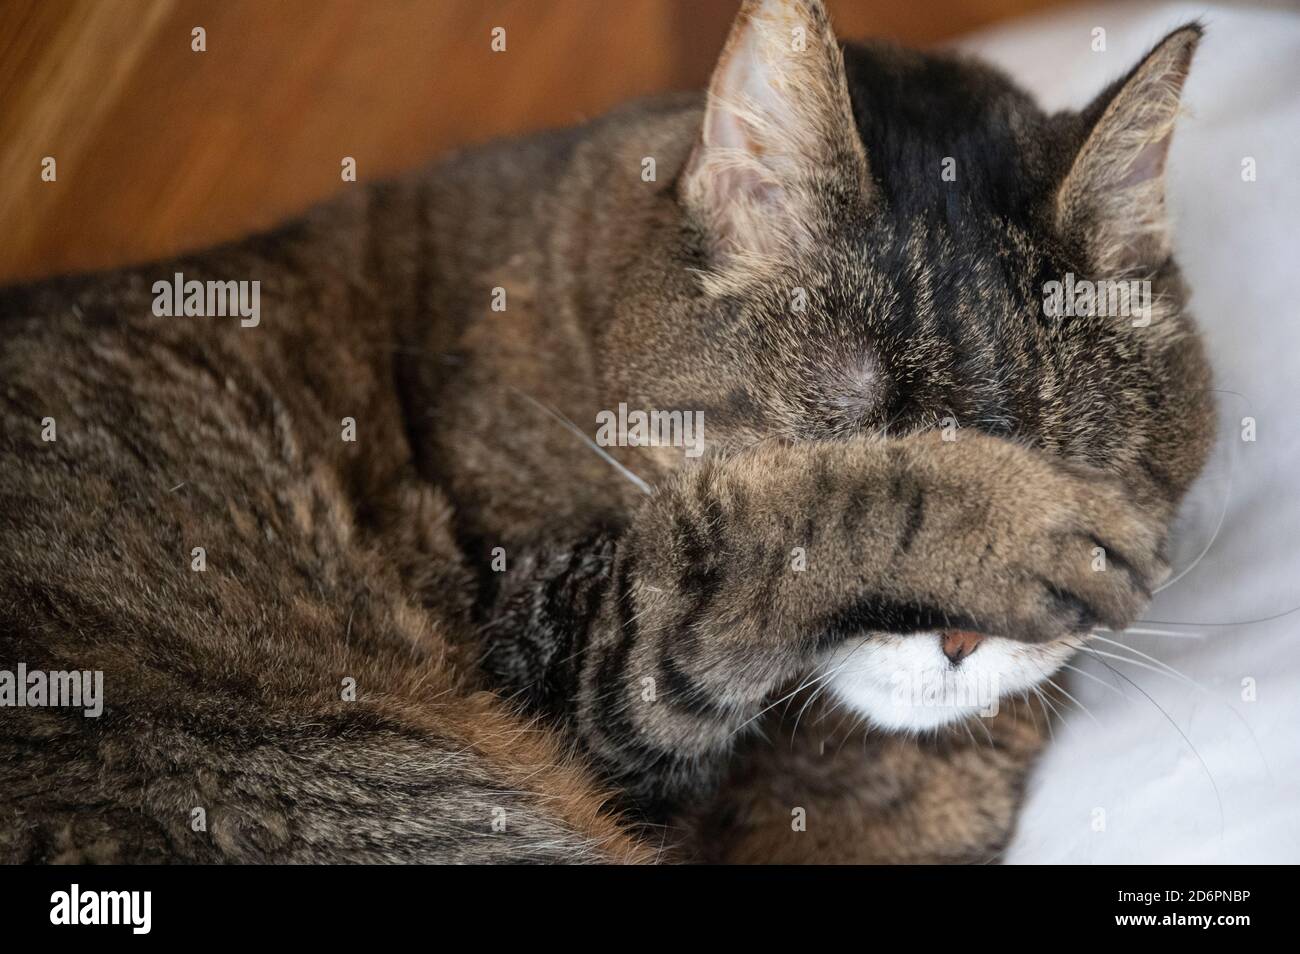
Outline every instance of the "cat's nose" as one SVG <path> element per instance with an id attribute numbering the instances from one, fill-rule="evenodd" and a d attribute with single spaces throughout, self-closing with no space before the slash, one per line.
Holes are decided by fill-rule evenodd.
<path id="1" fill-rule="evenodd" d="M 945 632 L 940 639 L 943 653 L 953 664 L 957 664 L 963 659 L 973 653 L 984 638 L 981 634 L 968 631 L 953 630 Z"/>

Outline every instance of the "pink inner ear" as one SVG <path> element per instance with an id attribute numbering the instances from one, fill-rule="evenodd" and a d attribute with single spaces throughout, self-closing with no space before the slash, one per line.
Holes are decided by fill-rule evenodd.
<path id="1" fill-rule="evenodd" d="M 1148 144 L 1141 149 L 1133 160 L 1124 176 L 1115 186 L 1119 189 L 1125 189 L 1162 176 L 1171 138 L 1166 136 L 1161 139 Z"/>
<path id="2" fill-rule="evenodd" d="M 866 170 L 842 161 L 846 152 L 860 151 L 837 49 L 822 17 L 813 19 L 811 8 L 791 0 L 774 0 L 745 4 L 712 79 L 699 144 L 686 167 L 686 197 L 711 232 L 717 248 L 775 255 L 805 240 L 822 210 L 803 187 L 809 176 L 856 176 Z M 794 51 L 789 45 L 790 29 L 797 24 L 817 30 L 807 50 Z"/>
<path id="3" fill-rule="evenodd" d="M 726 54 L 712 82 L 701 143 L 690 164 L 707 179 L 705 194 L 712 213 L 719 246 L 731 252 L 750 250 L 774 255 L 781 248 L 781 220 L 792 213 L 783 207 L 787 195 L 778 180 L 779 172 L 769 162 L 780 150 L 767 137 L 788 134 L 793 123 L 791 109 L 775 86 L 771 65 L 764 60 L 759 45 L 762 39 L 753 23 L 746 23 Z M 734 157 L 719 156 L 715 151 L 736 153 Z M 753 123 L 745 118 L 752 111 Z"/>
<path id="4" fill-rule="evenodd" d="M 753 108 L 770 121 L 786 117 L 773 87 L 773 77 L 758 48 L 759 39 L 753 26 L 748 24 L 731 49 L 712 83 L 710 93 L 714 101 L 709 110 L 709 124 L 704 137 L 705 143 L 712 147 L 741 150 L 760 157 L 765 149 L 753 131 L 736 113 L 732 107 Z"/>

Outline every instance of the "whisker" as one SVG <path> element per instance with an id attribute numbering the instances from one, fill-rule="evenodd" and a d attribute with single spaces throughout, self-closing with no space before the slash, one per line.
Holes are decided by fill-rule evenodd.
<path id="1" fill-rule="evenodd" d="M 1157 667 L 1132 658 L 1088 647 L 1079 646 L 1080 650 L 1102 657 L 1129 664 L 1175 680 L 1186 683 L 1192 687 L 1204 690 L 1201 686 L 1189 680 L 1180 678 L 1176 673 L 1171 673 Z"/>
<path id="2" fill-rule="evenodd" d="M 506 386 L 512 391 L 553 417 L 585 443 L 588 447 L 601 457 L 627 479 L 647 495 L 653 495 L 653 489 L 648 483 L 615 458 L 589 437 L 586 433 L 559 411 L 523 392 L 511 386 Z"/>
<path id="3" fill-rule="evenodd" d="M 1090 718 L 1096 725 L 1101 726 L 1101 723 L 1091 711 L 1070 693 L 1049 677 L 1045 677 L 1045 681 L 1072 702 Z"/>
<path id="4" fill-rule="evenodd" d="M 1254 625 L 1274 621 L 1291 615 L 1300 611 L 1300 605 L 1282 612 L 1261 618 L 1239 621 L 1208 622 L 1148 620 L 1140 620 L 1136 622 L 1157 625 L 1192 626 L 1227 627 Z"/>
<path id="5" fill-rule="evenodd" d="M 1030 701 L 1028 690 L 1024 690 L 1019 696 L 1023 701 L 1036 731 L 1038 731 L 1037 717 Z"/>
<path id="6" fill-rule="evenodd" d="M 1036 687 L 1031 687 L 1031 691 L 1038 700 L 1043 710 L 1044 715 L 1049 734 L 1049 738 L 1054 742 L 1054 730 L 1052 722 L 1052 717 L 1048 710 L 1049 703 L 1041 691 Z M 1054 705 L 1051 712 L 1056 712 Z M 1058 718 L 1061 716 L 1057 713 Z"/>
<path id="7" fill-rule="evenodd" d="M 818 669 L 822 668 L 826 663 L 819 663 L 812 670 L 812 675 L 789 693 L 770 704 L 748 719 L 729 734 L 728 738 L 732 737 L 746 726 L 783 702 L 787 702 L 800 692 L 819 682 L 830 678 L 839 673 L 849 662 L 859 646 L 854 649 L 838 667 L 831 671 L 816 675 Z"/>
<path id="8" fill-rule="evenodd" d="M 804 703 L 797 715 L 791 733 L 791 742 L 793 745 L 797 732 L 799 723 L 804 713 L 829 686 L 829 681 L 823 681 Z"/>
<path id="9" fill-rule="evenodd" d="M 1236 465 L 1235 454 L 1230 457 L 1230 463 L 1224 493 L 1223 506 L 1216 525 L 1210 539 L 1202 550 L 1189 565 L 1172 577 L 1153 589 L 1152 595 L 1157 594 L 1177 583 L 1193 570 L 1208 553 L 1216 541 L 1225 523 L 1231 495 L 1233 475 Z"/>
<path id="10" fill-rule="evenodd" d="M 1147 635 L 1196 639 L 1205 639 L 1205 633 L 1191 633 L 1176 631 L 1139 628 L 1130 628 L 1120 631 L 1111 630 L 1102 628 L 1100 631 L 1113 633 L 1117 635 Z"/>
<path id="11" fill-rule="evenodd" d="M 1052 711 L 1056 716 L 1059 721 L 1064 722 L 1065 718 L 1065 713 L 1049 695 L 1037 689 L 1043 699 L 1050 706 Z"/>
<path id="12" fill-rule="evenodd" d="M 1155 700 L 1151 695 L 1136 682 L 1123 673 L 1111 666 L 1102 659 L 1097 659 L 1101 664 L 1112 671 L 1116 675 L 1122 678 L 1145 696 L 1151 703 L 1175 729 L 1195 756 L 1205 772 L 1214 792 L 1218 806 L 1221 831 L 1219 835 L 1222 839 L 1225 825 L 1222 798 L 1212 772 L 1205 761 L 1186 734 L 1172 717 Z M 1086 647 L 1083 651 L 1089 654 L 1096 654 L 1100 652 Z"/>
<path id="13" fill-rule="evenodd" d="M 1149 665 L 1138 660 L 1095 649 L 1081 643 L 1074 648 L 1102 658 L 1102 656 L 1129 664 L 1181 682 L 1209 697 L 1224 707 L 1242 726 L 1250 737 L 1263 765 L 1271 778 L 1272 769 L 1253 729 L 1246 718 L 1234 707 L 1225 702 L 1208 689 L 1166 664 L 1168 671 Z M 1066 667 L 1098 681 L 1097 677 L 1075 667 Z M 1124 675 L 1107 664 L 1106 668 L 1117 675 Z M 1136 652 L 1132 647 L 1115 644 Z M 1157 663 L 1162 662 L 1152 657 L 1146 657 Z M 1124 676 L 1126 681 L 1133 681 Z"/>
<path id="14" fill-rule="evenodd" d="M 1128 699 L 1120 689 L 1106 682 L 1095 675 L 1084 670 L 1069 664 L 1062 664 L 1062 668 L 1091 679 L 1110 691 L 1115 693 L 1122 698 Z"/>
<path id="15" fill-rule="evenodd" d="M 1161 660 L 1126 644 L 1092 633 L 1091 638 L 1128 651 L 1138 656 L 1162 667 L 1171 674 L 1179 677 L 1192 685 L 1204 690 L 1205 689 L 1188 676 Z"/>

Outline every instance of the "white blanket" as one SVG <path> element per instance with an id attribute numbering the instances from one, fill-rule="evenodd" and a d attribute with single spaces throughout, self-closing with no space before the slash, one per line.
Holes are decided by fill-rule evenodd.
<path id="1" fill-rule="evenodd" d="M 1169 5 L 1081 7 L 999 28 L 962 44 L 1004 67 L 1052 109 L 1083 106 L 1108 81 L 1124 73 L 1169 29 L 1198 17 L 1208 30 L 1193 65 L 1169 162 L 1169 201 L 1178 256 L 1193 292 L 1192 309 L 1204 332 L 1216 374 L 1221 428 L 1214 459 L 1189 499 L 1174 542 L 1176 581 L 1162 591 L 1135 630 L 1161 630 L 1118 637 L 1129 649 L 1098 643 L 1096 648 L 1137 661 L 1104 660 L 1136 687 L 1095 660 L 1075 660 L 1092 678 L 1072 674 L 1067 688 L 1089 712 L 1071 708 L 1033 779 L 1010 862 L 1299 862 L 1300 843 L 1300 611 L 1282 615 L 1300 606 L 1300 497 L 1295 490 L 1300 461 L 1300 126 L 1300 14 L 1293 9 Z M 1092 52 L 1093 29 L 1106 30 L 1106 52 Z M 1242 440 L 1242 418 L 1255 419 L 1257 440 Z M 1253 158 L 1256 181 L 1243 181 L 1243 161 Z M 1166 664 L 1184 675 L 1157 673 Z"/>

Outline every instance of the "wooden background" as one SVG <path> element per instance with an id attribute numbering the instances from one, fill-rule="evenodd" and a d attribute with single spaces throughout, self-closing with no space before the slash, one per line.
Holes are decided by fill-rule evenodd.
<path id="1" fill-rule="evenodd" d="M 277 222 L 341 187 L 340 161 L 355 156 L 360 179 L 393 173 L 452 147 L 508 133 L 579 121 L 631 96 L 703 85 L 738 4 L 733 0 L 0 0 L 0 280 L 139 261 L 216 241 Z M 923 46 L 991 22 L 1048 5 L 1051 0 L 829 0 L 840 37 L 887 36 Z M 41 162 L 48 155 L 57 161 L 57 182 L 41 181 Z M 491 52 L 491 30 L 506 29 L 506 52 Z M 206 53 L 191 50 L 191 30 L 206 29 Z"/>

